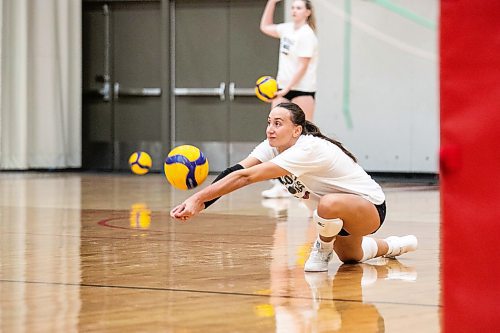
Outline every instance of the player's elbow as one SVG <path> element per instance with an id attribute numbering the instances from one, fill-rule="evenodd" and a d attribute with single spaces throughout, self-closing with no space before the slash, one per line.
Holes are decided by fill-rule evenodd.
<path id="1" fill-rule="evenodd" d="M 234 178 L 233 180 L 237 185 L 238 188 L 244 187 L 253 183 L 253 178 L 251 173 L 248 173 L 246 169 L 244 169 L 233 173 Z"/>
<path id="2" fill-rule="evenodd" d="M 239 189 L 247 186 L 251 184 L 252 184 L 251 178 L 246 175 L 235 175 L 234 179 L 233 180 L 233 187 L 234 185 L 235 189 Z"/>
<path id="3" fill-rule="evenodd" d="M 263 24 L 261 24 L 260 27 L 260 31 L 264 34 L 271 37 L 276 37 L 276 35 L 275 31 L 273 27 L 273 25 Z"/>
<path id="4" fill-rule="evenodd" d="M 258 167 L 251 167 L 249 168 L 240 170 L 236 172 L 234 172 L 235 176 L 235 180 L 241 187 L 249 185 L 258 182 L 268 179 L 273 179 L 263 171 L 262 168 Z"/>

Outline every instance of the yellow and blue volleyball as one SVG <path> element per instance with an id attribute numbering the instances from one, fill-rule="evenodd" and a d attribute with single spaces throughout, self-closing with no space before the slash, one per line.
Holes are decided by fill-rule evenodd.
<path id="1" fill-rule="evenodd" d="M 265 102 L 270 103 L 275 96 L 278 90 L 278 86 L 277 82 L 273 77 L 269 76 L 261 76 L 256 82 L 255 91 L 255 95 L 261 100 Z"/>
<path id="2" fill-rule="evenodd" d="M 206 180 L 209 170 L 209 165 L 208 160 L 201 150 L 194 146 L 190 145 L 182 145 L 171 150 L 166 159 L 164 165 L 164 173 L 169 183 L 177 189 L 185 190 L 192 189 L 202 184 Z"/>
<path id="3" fill-rule="evenodd" d="M 141 175 L 147 174 L 150 170 L 152 166 L 152 160 L 151 156 L 147 153 L 145 152 L 139 151 L 131 154 L 128 161 L 131 170 L 134 174 Z"/>

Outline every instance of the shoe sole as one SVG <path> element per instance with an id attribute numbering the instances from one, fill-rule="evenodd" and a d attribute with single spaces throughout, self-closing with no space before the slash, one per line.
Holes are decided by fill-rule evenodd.
<path id="1" fill-rule="evenodd" d="M 304 267 L 304 271 L 307 272 L 323 272 L 328 271 L 328 267 L 324 268 L 316 268 L 318 269 L 312 268 L 308 268 Z"/>

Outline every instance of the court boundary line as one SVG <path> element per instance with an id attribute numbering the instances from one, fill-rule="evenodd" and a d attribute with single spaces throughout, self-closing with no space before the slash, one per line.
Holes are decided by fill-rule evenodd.
<path id="1" fill-rule="evenodd" d="M 218 295 L 254 297 L 266 297 L 268 298 L 273 297 L 287 299 L 294 299 L 315 300 L 311 297 L 302 296 L 282 295 L 257 294 L 249 293 L 216 291 L 204 290 L 172 288 L 149 287 L 114 285 L 93 284 L 83 283 L 69 283 L 57 282 L 35 281 L 12 280 L 8 279 L 0 279 L 0 283 L 16 283 L 33 284 L 57 286 L 70 286 L 77 287 L 100 288 L 122 289 L 129 290 L 160 291 L 194 293 Z M 354 300 L 338 298 L 325 298 L 321 297 L 317 300 L 326 301 L 333 301 L 353 303 L 370 304 L 401 305 L 411 306 L 434 307 L 441 308 L 444 307 L 440 304 L 405 303 L 401 302 L 375 301 L 366 302 L 362 300 Z"/>

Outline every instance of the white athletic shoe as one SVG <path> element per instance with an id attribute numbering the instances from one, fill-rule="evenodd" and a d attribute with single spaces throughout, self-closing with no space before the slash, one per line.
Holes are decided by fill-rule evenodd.
<path id="1" fill-rule="evenodd" d="M 388 243 L 389 247 L 389 252 L 383 257 L 390 258 L 394 258 L 398 256 L 408 252 L 415 251 L 418 246 L 418 242 L 417 238 L 413 235 L 409 235 L 401 237 L 393 236 L 383 239 Z"/>
<path id="2" fill-rule="evenodd" d="M 325 250 L 321 248 L 321 243 L 317 239 L 314 244 L 311 252 L 309 257 L 304 266 L 304 271 L 309 272 L 319 272 L 328 271 L 328 264 L 332 256 L 333 250 Z"/>
<path id="3" fill-rule="evenodd" d="M 290 205 L 290 200 L 281 198 L 279 199 L 265 199 L 261 200 L 261 203 L 263 207 L 271 209 L 273 213 L 274 217 L 287 217 L 288 215 L 288 209 Z"/>
<path id="4" fill-rule="evenodd" d="M 288 191 L 286 187 L 280 183 L 278 181 L 272 188 L 261 192 L 262 197 L 267 198 L 287 198 L 292 196 Z"/>

